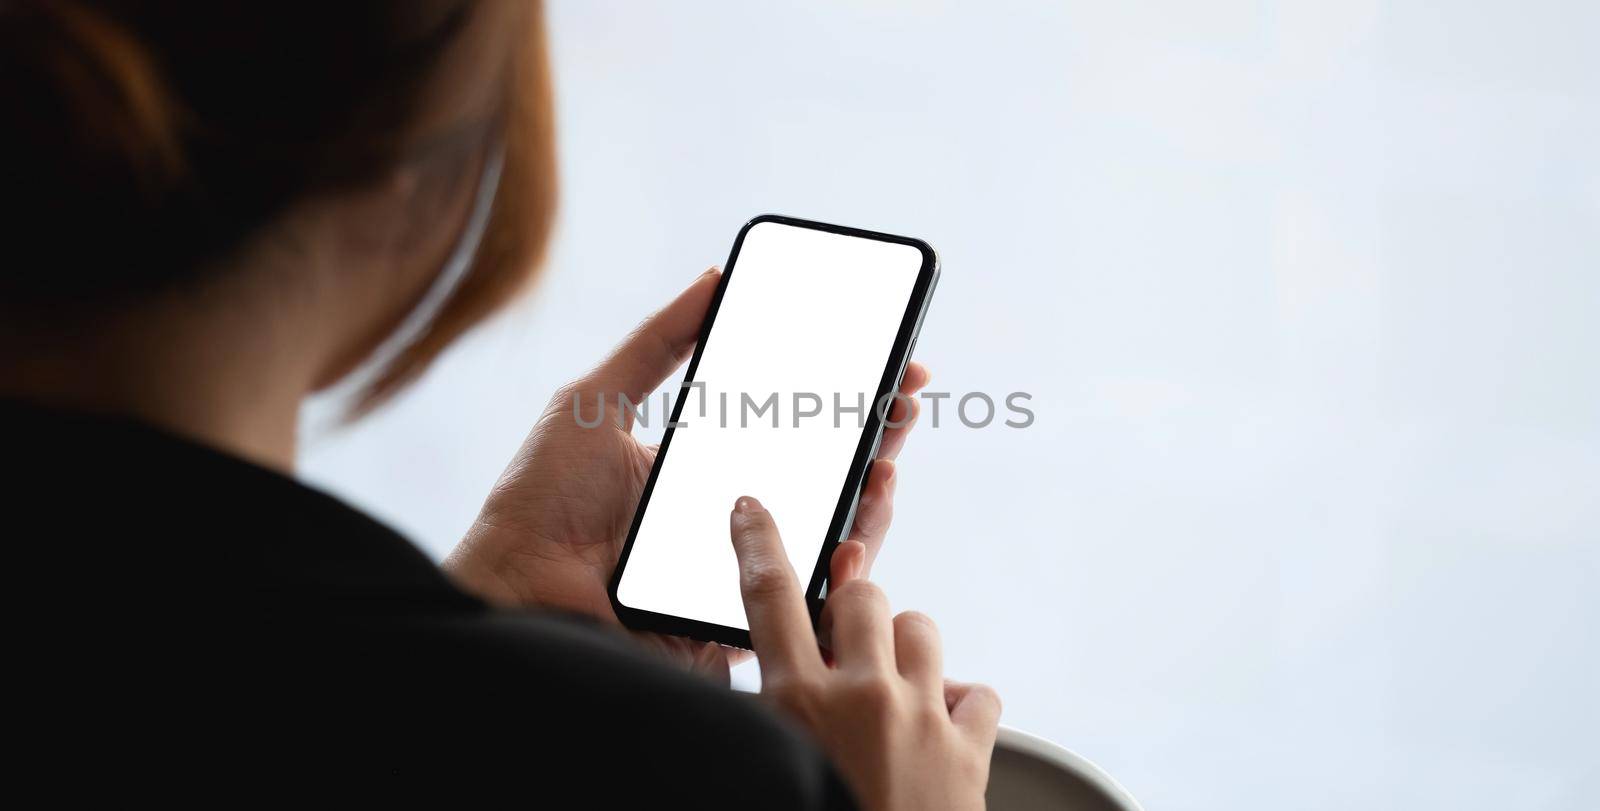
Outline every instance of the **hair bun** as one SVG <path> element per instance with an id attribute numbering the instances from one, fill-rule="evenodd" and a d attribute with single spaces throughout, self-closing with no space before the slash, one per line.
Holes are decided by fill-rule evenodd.
<path id="1" fill-rule="evenodd" d="M 27 114 L 22 126 L 41 131 L 42 136 L 76 143 L 78 160 L 98 158 L 130 168 L 147 187 L 169 184 L 180 173 L 182 158 L 177 106 L 166 89 L 154 60 L 132 32 L 107 15 L 77 0 L 5 3 L 0 22 L 10 69 L 41 84 L 32 95 L 50 94 L 52 112 L 67 119 L 57 120 L 37 106 L 11 112 Z M 44 121 L 34 117 L 45 112 Z"/>
<path id="2" fill-rule="evenodd" d="M 115 239 L 141 231 L 181 181 L 184 163 L 179 110 L 150 54 L 131 30 L 103 11 L 77 0 L 14 0 L 0 3 L 0 99 L 9 120 L 0 137 L 0 173 L 9 221 L 6 228 L 14 260 L 0 278 L 0 283 L 19 292 L 44 291 L 75 292 L 58 266 L 65 260 L 107 261 L 107 255 L 72 244 Z M 117 271 L 107 268 L 114 282 Z"/>

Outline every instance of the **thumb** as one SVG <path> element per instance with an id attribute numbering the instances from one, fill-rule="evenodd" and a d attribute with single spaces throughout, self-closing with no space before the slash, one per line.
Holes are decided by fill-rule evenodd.
<path id="1" fill-rule="evenodd" d="M 589 388 L 596 389 L 609 398 L 619 394 L 627 396 L 631 402 L 638 403 L 658 386 L 689 357 L 699 336 L 702 325 L 722 273 L 714 267 L 707 270 L 671 302 L 641 323 L 588 377 Z"/>

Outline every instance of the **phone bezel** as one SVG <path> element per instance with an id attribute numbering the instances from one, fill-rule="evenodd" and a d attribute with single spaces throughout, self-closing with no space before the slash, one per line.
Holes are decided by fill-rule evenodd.
<path id="1" fill-rule="evenodd" d="M 939 276 L 938 256 L 924 240 L 774 214 L 763 214 L 748 221 L 738 232 L 703 323 L 679 392 L 692 383 L 728 284 L 736 270 L 738 256 L 747 233 L 758 224 L 773 223 L 910 246 L 919 250 L 923 260 L 909 300 L 854 454 L 830 526 L 804 594 L 814 627 L 822 611 L 831 555 L 850 530 L 863 485 L 882 438 L 885 417 L 875 405 L 887 394 L 898 389 Z M 619 585 L 672 439 L 687 398 L 680 395 L 676 401 L 648 479 L 645 484 L 624 545 L 608 586 L 608 597 L 617 616 L 627 627 L 748 649 L 752 647 L 748 630 L 626 606 L 618 597 Z"/>

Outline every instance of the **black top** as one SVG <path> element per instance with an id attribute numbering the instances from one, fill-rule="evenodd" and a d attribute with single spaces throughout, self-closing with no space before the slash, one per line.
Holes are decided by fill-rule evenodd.
<path id="1" fill-rule="evenodd" d="M 10 598 L 8 669 L 13 680 L 7 739 L 34 742 L 33 760 L 95 773 L 106 768 L 254 771 L 280 782 L 314 770 L 325 776 L 383 770 L 434 773 L 441 765 L 478 767 L 481 780 L 507 784 L 537 807 L 556 790 L 577 806 L 823 808 L 854 807 L 835 773 L 817 750 L 754 700 L 654 661 L 619 632 L 570 617 L 496 611 L 453 587 L 427 557 L 395 532 L 337 500 L 277 473 L 141 425 L 0 403 L 0 437 L 10 471 L 3 520 Z"/>

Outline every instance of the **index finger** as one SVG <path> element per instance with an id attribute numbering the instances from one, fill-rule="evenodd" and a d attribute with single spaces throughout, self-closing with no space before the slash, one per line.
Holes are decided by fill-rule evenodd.
<path id="1" fill-rule="evenodd" d="M 818 643 L 800 586 L 771 515 L 756 499 L 746 496 L 738 499 L 730 518 L 731 535 L 740 570 L 740 585 L 753 645 L 765 680 L 778 676 L 803 674 L 821 666 Z"/>

